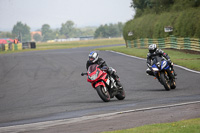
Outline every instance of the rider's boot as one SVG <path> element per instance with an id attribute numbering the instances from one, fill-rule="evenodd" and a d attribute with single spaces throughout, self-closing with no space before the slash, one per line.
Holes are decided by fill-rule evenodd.
<path id="1" fill-rule="evenodd" d="M 115 71 L 113 74 L 113 76 L 116 82 L 116 85 L 119 86 L 120 90 L 122 87 L 122 85 L 120 81 L 119 77 L 116 73 Z"/>
<path id="2" fill-rule="evenodd" d="M 177 74 L 174 70 L 173 68 L 174 76 L 177 76 Z"/>
<path id="3" fill-rule="evenodd" d="M 147 75 L 154 76 L 153 70 L 152 72 L 148 67 L 146 71 Z"/>
<path id="4" fill-rule="evenodd" d="M 118 85 L 121 90 L 122 86 L 122 85 L 120 81 L 118 80 L 120 79 L 116 79 L 116 80 L 117 87 Z"/>
<path id="5" fill-rule="evenodd" d="M 176 75 L 177 77 L 177 74 L 174 69 L 172 64 L 171 66 L 171 71 L 173 71 L 175 77 Z"/>
<path id="6" fill-rule="evenodd" d="M 122 84 L 120 82 L 119 77 L 116 72 L 117 71 L 113 71 L 113 69 L 108 69 L 108 74 L 114 78 L 116 82 L 116 85 L 120 87 L 118 88 L 122 88 Z"/>

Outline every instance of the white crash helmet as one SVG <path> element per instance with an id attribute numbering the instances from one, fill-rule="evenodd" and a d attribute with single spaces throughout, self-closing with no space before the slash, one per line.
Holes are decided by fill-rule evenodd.
<path id="1" fill-rule="evenodd" d="M 99 57 L 97 52 L 93 51 L 89 53 L 89 61 L 92 61 L 90 62 L 95 63 L 98 59 Z"/>
<path id="2" fill-rule="evenodd" d="M 154 53 L 157 49 L 157 45 L 155 44 L 151 44 L 151 46 L 150 44 L 148 48 L 150 53 Z"/>

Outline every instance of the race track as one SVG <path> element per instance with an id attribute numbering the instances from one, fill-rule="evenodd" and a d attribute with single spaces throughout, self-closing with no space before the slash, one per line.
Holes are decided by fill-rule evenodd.
<path id="1" fill-rule="evenodd" d="M 181 68 L 175 67 L 176 72 L 178 73 L 177 80 L 177 87 L 175 90 L 165 91 L 164 87 L 152 77 L 146 75 L 146 62 L 147 61 L 107 51 L 98 51 L 99 55 L 106 61 L 108 65 L 116 69 L 126 92 L 126 97 L 124 101 L 119 101 L 115 98 L 106 104 L 101 100 L 96 92 L 86 80 L 86 77 L 80 76 L 81 72 L 86 72 L 85 64 L 89 53 L 94 47 L 88 47 L 86 48 L 80 48 L 56 50 L 39 51 L 9 54 L 0 54 L 0 127 L 11 125 L 53 120 L 57 120 L 67 118 L 71 118 L 89 115 L 101 114 L 132 109 L 136 109 L 157 106 L 187 102 L 200 101 L 200 88 L 199 84 L 200 74 L 187 71 Z"/>

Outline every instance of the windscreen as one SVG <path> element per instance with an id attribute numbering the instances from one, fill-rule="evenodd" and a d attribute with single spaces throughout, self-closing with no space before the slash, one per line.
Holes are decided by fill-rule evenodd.
<path id="1" fill-rule="evenodd" d="M 91 73 L 95 71 L 96 69 L 97 64 L 92 64 L 94 65 L 90 65 L 88 69 L 88 72 Z"/>
<path id="2" fill-rule="evenodd" d="M 159 56 L 155 56 L 153 60 L 153 64 L 157 64 L 155 63 L 160 62 L 164 59 L 163 58 Z"/>

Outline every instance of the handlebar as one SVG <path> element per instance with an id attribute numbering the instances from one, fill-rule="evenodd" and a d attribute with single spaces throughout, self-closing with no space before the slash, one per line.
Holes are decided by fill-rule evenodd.
<path id="1" fill-rule="evenodd" d="M 83 73 L 82 71 L 81 76 L 87 75 L 87 73 Z"/>

